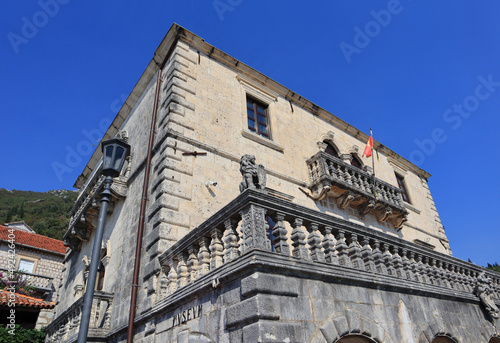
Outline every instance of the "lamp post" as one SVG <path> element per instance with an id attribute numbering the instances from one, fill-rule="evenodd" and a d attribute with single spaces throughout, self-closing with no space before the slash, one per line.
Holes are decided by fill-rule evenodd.
<path id="1" fill-rule="evenodd" d="M 111 194 L 110 190 L 113 178 L 119 175 L 130 150 L 130 146 L 126 143 L 116 138 L 103 142 L 102 141 L 103 161 L 103 167 L 102 172 L 105 177 L 104 182 L 104 188 L 101 194 L 100 207 L 96 232 L 92 249 L 91 260 L 87 282 L 78 337 L 78 343 L 86 343 L 89 325 L 95 285 L 100 255 L 101 245 L 108 205 L 111 198 Z"/>

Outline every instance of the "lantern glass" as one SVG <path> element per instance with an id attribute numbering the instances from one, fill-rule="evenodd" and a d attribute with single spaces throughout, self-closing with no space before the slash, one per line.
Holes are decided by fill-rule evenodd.
<path id="1" fill-rule="evenodd" d="M 114 177 L 119 175 L 124 164 L 125 160 L 128 155 L 130 148 L 128 144 L 118 139 L 112 139 L 102 143 L 103 155 L 103 173 Z"/>

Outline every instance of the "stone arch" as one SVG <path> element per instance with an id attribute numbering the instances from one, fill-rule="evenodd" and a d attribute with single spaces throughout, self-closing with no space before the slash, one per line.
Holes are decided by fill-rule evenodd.
<path id="1" fill-rule="evenodd" d="M 326 144 L 329 144 L 335 151 L 338 156 L 340 156 L 341 152 L 336 142 L 335 141 L 335 136 L 333 132 L 332 131 L 328 131 L 328 132 L 323 134 L 318 137 L 317 144 L 320 151 L 325 151 L 326 147 L 327 147 Z"/>
<path id="2" fill-rule="evenodd" d="M 453 330 L 445 325 L 440 314 L 434 311 L 433 313 L 434 322 L 428 324 L 426 328 L 422 332 L 419 342 L 424 343 L 436 343 L 441 341 L 433 341 L 439 337 L 447 338 L 453 342 L 459 343 L 457 338 L 451 333 Z M 449 342 L 444 340 L 441 342 Z"/>
<path id="3" fill-rule="evenodd" d="M 488 342 L 489 343 L 500 343 L 500 336 L 496 335 L 495 335 L 493 336 L 492 336 Z"/>
<path id="4" fill-rule="evenodd" d="M 431 343 L 458 343 L 458 341 L 448 334 L 443 333 L 435 336 Z"/>
<path id="5" fill-rule="evenodd" d="M 317 330 L 310 341 L 312 343 L 349 343 L 346 337 L 355 338 L 361 338 L 370 343 L 395 343 L 384 328 L 380 326 L 377 322 L 355 310 L 351 309 L 347 309 L 340 313 L 335 313 L 322 323 L 321 327 Z"/>

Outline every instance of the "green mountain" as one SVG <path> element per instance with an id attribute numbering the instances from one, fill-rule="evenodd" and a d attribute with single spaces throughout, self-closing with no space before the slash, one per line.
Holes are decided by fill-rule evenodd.
<path id="1" fill-rule="evenodd" d="M 77 197 L 78 193 L 74 191 L 64 190 L 52 190 L 44 193 L 40 192 L 12 190 L 8 190 L 0 188 L 0 224 L 19 221 L 23 221 L 39 234 L 58 239 L 62 239 L 63 235 L 67 229 L 69 221 L 69 213 Z"/>

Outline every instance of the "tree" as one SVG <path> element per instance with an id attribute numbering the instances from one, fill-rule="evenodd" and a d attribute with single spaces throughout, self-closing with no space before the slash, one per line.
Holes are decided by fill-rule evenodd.
<path id="1" fill-rule="evenodd" d="M 493 264 L 488 263 L 487 266 L 488 269 L 498 272 L 500 272 L 500 265 L 496 262 Z"/>

